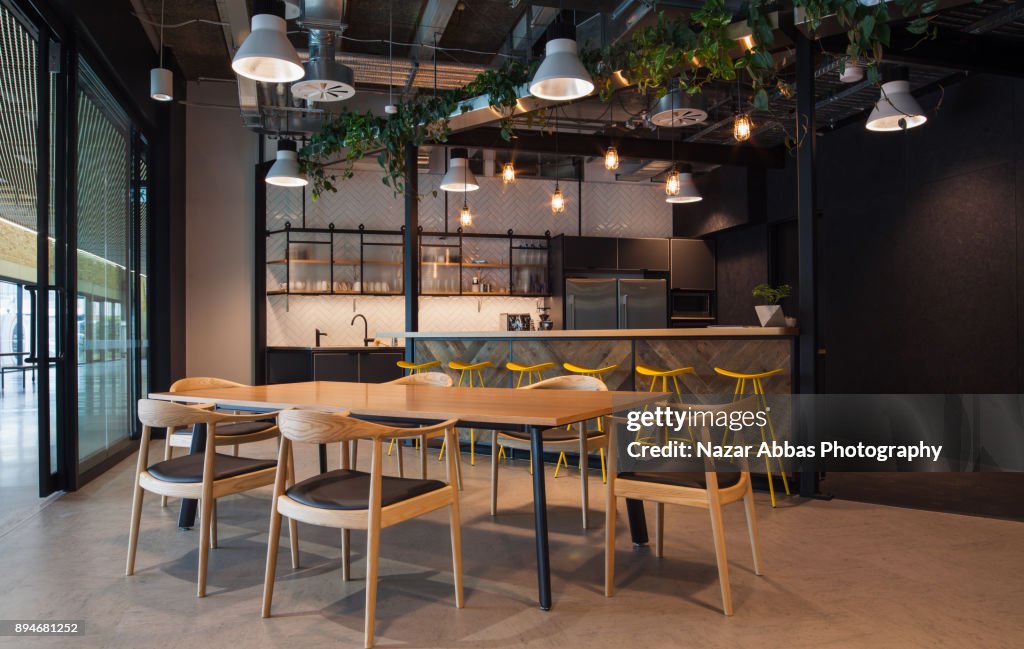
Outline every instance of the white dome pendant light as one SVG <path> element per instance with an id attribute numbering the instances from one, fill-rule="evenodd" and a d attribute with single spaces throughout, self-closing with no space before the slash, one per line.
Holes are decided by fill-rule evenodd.
<path id="1" fill-rule="evenodd" d="M 252 30 L 233 57 L 232 68 L 237 74 L 257 81 L 286 83 L 300 80 L 305 73 L 296 50 L 287 37 L 285 19 L 269 13 L 258 13 L 252 17 L 251 24 Z"/>
<path id="2" fill-rule="evenodd" d="M 702 197 L 693 180 L 692 173 L 688 172 L 679 172 L 677 181 L 678 185 L 677 193 L 666 198 L 666 202 L 671 203 L 693 203 L 701 201 Z"/>
<path id="3" fill-rule="evenodd" d="M 280 139 L 278 143 L 276 160 L 267 173 L 265 180 L 268 184 L 284 187 L 302 187 L 308 184 L 307 178 L 300 172 L 298 164 L 297 146 L 294 140 Z"/>
<path id="4" fill-rule="evenodd" d="M 870 114 L 866 124 L 867 130 L 879 132 L 888 132 L 906 130 L 922 125 L 927 121 L 926 115 L 910 91 L 909 81 L 905 79 L 889 81 L 881 85 L 881 95 Z"/>
<path id="5" fill-rule="evenodd" d="M 171 70 L 163 68 L 163 58 L 164 42 L 163 38 L 164 26 L 164 2 L 161 0 L 161 12 L 159 46 L 159 67 L 151 69 L 150 78 L 150 95 L 153 100 L 164 102 L 173 100 L 173 74 Z"/>
<path id="6" fill-rule="evenodd" d="M 576 40 L 576 31 L 574 26 L 564 22 L 559 18 L 548 29 L 545 50 L 545 57 L 529 85 L 531 95 L 543 99 L 554 101 L 570 101 L 590 95 L 595 87 L 591 77 L 578 57 L 578 46 Z"/>
<path id="7" fill-rule="evenodd" d="M 479 189 L 479 184 L 475 176 L 469 167 L 468 158 L 468 150 L 464 148 L 453 148 L 451 152 L 451 156 L 448 170 L 443 177 L 440 186 L 440 190 L 454 192 L 464 192 L 475 191 Z"/>

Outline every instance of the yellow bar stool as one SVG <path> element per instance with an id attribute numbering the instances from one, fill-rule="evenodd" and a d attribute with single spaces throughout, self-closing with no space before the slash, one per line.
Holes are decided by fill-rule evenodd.
<path id="1" fill-rule="evenodd" d="M 525 378 L 527 386 L 544 379 L 542 372 L 555 367 L 555 363 L 547 362 L 528 366 L 513 362 L 506 362 L 506 368 L 517 375 L 516 388 L 522 387 Z"/>
<path id="2" fill-rule="evenodd" d="M 542 372 L 555 367 L 554 362 L 546 362 L 529 366 L 513 362 L 506 362 L 506 368 L 517 375 L 515 388 L 523 387 L 524 378 L 527 386 L 544 380 Z M 504 446 L 499 446 L 499 459 L 505 456 Z M 529 471 L 532 476 L 532 461 L 529 467 Z"/>
<path id="3" fill-rule="evenodd" d="M 762 372 L 752 373 L 737 372 L 715 367 L 715 372 L 722 376 L 736 379 L 736 384 L 734 392 L 734 401 L 741 399 L 746 393 L 747 382 L 749 381 L 759 405 L 765 412 L 770 436 L 772 441 L 776 441 L 773 424 L 768 409 L 762 380 L 781 373 L 785 370 L 781 368 Z M 776 508 L 776 500 L 769 457 L 765 456 L 765 460 L 772 506 Z M 787 477 L 783 467 L 781 458 L 777 458 L 786 496 L 790 495 Z M 762 442 L 767 442 L 764 427 L 760 426 Z"/>
<path id="4" fill-rule="evenodd" d="M 586 376 L 590 376 L 598 379 L 604 381 L 604 375 L 618 369 L 619 365 L 614 364 L 598 368 L 593 368 L 581 366 L 567 362 L 563 362 L 563 368 L 572 373 Z M 564 452 L 561 452 L 557 462 L 554 476 L 557 478 L 559 473 L 560 467 L 563 463 L 568 468 L 567 459 Z M 602 451 L 601 459 L 602 463 L 602 480 L 606 478 L 604 463 L 604 456 Z M 602 418 L 598 417 L 597 420 L 598 431 L 603 433 Z M 567 431 L 571 426 L 567 426 Z"/>
<path id="5" fill-rule="evenodd" d="M 668 385 L 668 380 L 671 379 L 675 393 L 679 402 L 683 402 L 680 385 L 678 379 L 679 375 L 694 373 L 695 369 L 693 366 L 670 369 L 664 369 L 640 364 L 636 366 L 636 373 L 643 376 L 651 377 L 651 381 L 649 392 L 654 392 L 660 378 L 661 382 L 661 392 L 670 392 Z M 649 438 L 641 438 L 639 432 L 635 441 L 643 443 L 650 441 Z M 690 440 L 694 442 L 692 431 L 690 431 Z"/>
<path id="6" fill-rule="evenodd" d="M 437 360 L 421 363 L 412 363 L 402 360 L 395 363 L 400 368 L 407 371 L 408 374 L 415 374 L 437 367 L 441 365 L 441 361 Z"/>
<path id="7" fill-rule="evenodd" d="M 398 367 L 404 370 L 407 375 L 411 375 L 426 371 L 441 365 L 440 360 L 435 360 L 422 363 L 412 363 L 402 360 L 395 363 Z M 388 447 L 387 456 L 391 456 L 396 443 L 396 439 L 392 439 Z M 414 438 L 414 447 L 419 448 L 419 438 Z"/>
<path id="8" fill-rule="evenodd" d="M 477 363 L 467 363 L 459 361 L 450 361 L 448 365 L 450 369 L 459 371 L 459 378 L 457 383 L 457 387 L 463 387 L 468 377 L 468 387 L 486 387 L 483 376 L 482 370 L 493 366 L 492 361 L 485 361 Z M 471 465 L 475 465 L 475 429 L 470 428 L 471 460 Z M 439 461 L 442 461 L 445 452 L 446 442 L 442 442 L 442 446 L 439 456 Z M 474 385 L 474 372 L 476 376 L 476 385 Z"/>

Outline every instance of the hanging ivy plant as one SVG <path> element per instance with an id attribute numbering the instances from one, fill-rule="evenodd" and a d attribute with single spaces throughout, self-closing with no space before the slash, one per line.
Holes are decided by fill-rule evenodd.
<path id="1" fill-rule="evenodd" d="M 623 79 L 642 93 L 652 92 L 659 97 L 675 87 L 691 94 L 700 93 L 709 82 L 735 80 L 744 72 L 751 89 L 750 103 L 754 109 L 766 110 L 773 95 L 790 98 L 795 90 L 778 77 L 773 55 L 774 31 L 771 21 L 772 0 L 749 0 L 746 4 L 746 22 L 751 32 L 749 41 L 741 44 L 729 36 L 736 17 L 723 0 L 708 0 L 687 18 L 668 19 L 661 12 L 655 24 L 635 29 L 630 37 L 603 48 L 581 48 L 580 58 L 592 75 L 601 100 L 608 101 Z M 522 86 L 531 80 L 535 68 L 513 60 L 501 68 L 484 70 L 464 88 L 431 95 L 417 95 L 397 104 L 397 114 L 384 117 L 345 110 L 313 136 L 300 155 L 302 169 L 311 180 L 314 201 L 325 191 L 335 191 L 336 180 L 352 177 L 354 163 L 375 151 L 385 174 L 381 181 L 397 194 L 404 190 L 407 145 L 447 142 L 450 116 L 470 109 L 467 99 L 486 95 L 490 106 L 498 112 L 501 135 L 507 141 L 512 138 L 515 113 Z M 879 82 L 878 67 L 891 40 L 890 15 L 887 3 L 865 4 L 865 0 L 794 0 L 794 6 L 802 10 L 813 34 L 832 15 L 847 34 L 846 59 L 865 65 L 869 80 Z M 938 6 L 937 0 L 891 0 L 902 16 L 910 19 L 905 29 L 924 38 L 935 38 L 938 30 L 931 21 Z M 531 124 L 546 120 L 542 110 L 526 116 Z"/>

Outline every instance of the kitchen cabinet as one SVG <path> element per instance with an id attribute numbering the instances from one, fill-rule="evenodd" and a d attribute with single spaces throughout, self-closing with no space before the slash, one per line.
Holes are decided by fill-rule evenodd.
<path id="1" fill-rule="evenodd" d="M 619 238 L 617 242 L 617 269 L 622 270 L 640 270 L 668 272 L 670 267 L 668 240 L 661 238 Z"/>
<path id="2" fill-rule="evenodd" d="M 563 267 L 567 269 L 616 269 L 618 265 L 618 248 L 617 239 L 609 237 L 579 237 L 565 236 L 563 240 Z"/>
<path id="3" fill-rule="evenodd" d="M 352 352 L 312 352 L 313 381 L 332 381 L 359 382 L 359 354 Z"/>
<path id="4" fill-rule="evenodd" d="M 671 261 L 670 286 L 672 290 L 711 291 L 716 290 L 716 273 L 715 252 L 713 242 L 699 239 L 670 239 Z"/>
<path id="5" fill-rule="evenodd" d="M 266 383 L 287 383 L 313 381 L 335 381 L 373 383 L 381 383 L 401 377 L 404 372 L 395 364 L 404 358 L 404 348 L 392 347 L 311 348 L 307 347 L 281 348 L 272 348 L 267 349 Z"/>

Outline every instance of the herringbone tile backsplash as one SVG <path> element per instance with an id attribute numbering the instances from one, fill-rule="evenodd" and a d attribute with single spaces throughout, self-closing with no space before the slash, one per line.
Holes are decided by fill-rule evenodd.
<path id="1" fill-rule="evenodd" d="M 316 327 L 328 332 L 327 346 L 361 345 L 362 327 L 349 324 L 354 313 L 363 313 L 369 321 L 370 333 L 404 330 L 404 309 L 402 297 L 378 296 L 268 296 L 267 344 L 273 346 L 312 345 Z M 561 184 L 568 205 L 564 214 L 552 215 L 548 204 L 555 184 L 549 180 L 520 179 L 513 185 L 504 185 L 499 178 L 480 178 L 481 189 L 466 196 L 476 220 L 471 231 L 502 234 L 511 229 L 520 234 L 577 234 L 580 194 L 577 182 Z M 672 213 L 659 183 L 586 182 L 582 184 L 582 235 L 604 236 L 671 237 Z M 399 230 L 404 220 L 404 197 L 395 195 L 381 182 L 379 173 L 357 170 L 353 178 L 336 182 L 338 192 L 323 195 L 315 203 L 305 194 L 306 227 L 357 228 L 361 223 L 368 229 Z M 537 298 L 489 297 L 463 297 L 422 297 L 420 304 L 420 329 L 427 331 L 473 331 L 498 329 L 501 313 L 529 313 L 537 320 Z M 290 221 L 295 228 L 302 225 L 303 193 L 289 188 L 268 187 L 268 228 L 278 229 Z M 445 192 L 437 191 L 440 175 L 421 174 L 419 216 L 424 231 L 440 232 L 445 230 Z M 448 195 L 449 231 L 457 228 L 462 196 Z M 268 239 L 267 259 L 284 257 L 283 236 Z M 335 256 L 359 255 L 354 238 L 349 238 L 346 248 L 336 247 Z M 282 281 L 268 270 L 268 288 Z"/>

